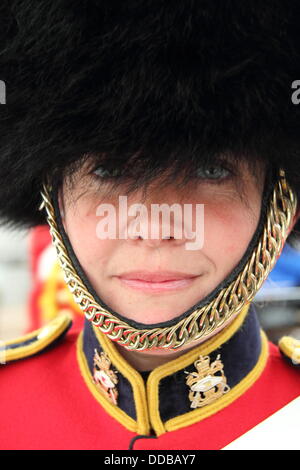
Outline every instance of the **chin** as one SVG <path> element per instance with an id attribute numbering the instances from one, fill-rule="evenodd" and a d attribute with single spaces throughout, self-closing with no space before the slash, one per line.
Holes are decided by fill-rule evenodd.
<path id="1" fill-rule="evenodd" d="M 179 312 L 178 315 L 174 314 L 174 311 L 167 313 L 157 312 L 156 314 L 152 309 L 151 314 L 143 313 L 140 312 L 136 315 L 132 314 L 132 312 L 128 312 L 128 314 L 125 313 L 122 315 L 130 320 L 147 325 L 155 324 L 173 320 L 174 319 L 181 314 Z"/>

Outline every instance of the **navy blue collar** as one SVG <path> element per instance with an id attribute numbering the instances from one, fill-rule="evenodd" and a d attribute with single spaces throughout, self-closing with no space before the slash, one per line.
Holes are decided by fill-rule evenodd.
<path id="1" fill-rule="evenodd" d="M 86 320 L 82 336 L 79 341 L 79 361 L 81 370 L 86 381 L 94 396 L 107 411 L 129 429 L 145 434 L 152 432 L 158 435 L 171 429 L 181 427 L 182 423 L 202 420 L 203 411 L 206 416 L 219 410 L 242 394 L 258 378 L 264 367 L 267 355 L 267 342 L 258 322 L 254 306 L 248 305 L 230 325 L 212 338 L 164 365 L 156 368 L 148 373 L 139 373 L 122 357 L 111 340 L 88 321 Z M 123 415 L 128 418 L 123 420 Z"/>

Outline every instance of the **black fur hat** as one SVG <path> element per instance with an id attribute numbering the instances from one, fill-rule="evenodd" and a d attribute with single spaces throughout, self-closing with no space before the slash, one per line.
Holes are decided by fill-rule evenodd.
<path id="1" fill-rule="evenodd" d="M 300 106 L 292 102 L 293 82 L 300 79 L 300 0 L 250 0 L 182 0 L 177 2 L 152 0 L 71 0 L 0 0 L 0 79 L 6 83 L 6 105 L 0 105 L 0 217 L 3 224 L 25 227 L 46 223 L 45 212 L 39 212 L 41 184 L 46 177 L 59 182 L 88 156 L 92 156 L 93 168 L 102 163 L 111 168 L 121 168 L 125 179 L 129 175 L 136 186 L 153 179 L 164 170 L 172 168 L 172 178 L 181 173 L 191 178 L 199 162 L 209 163 L 226 154 L 234 159 L 263 160 L 275 167 L 285 167 L 289 181 L 300 194 Z"/>

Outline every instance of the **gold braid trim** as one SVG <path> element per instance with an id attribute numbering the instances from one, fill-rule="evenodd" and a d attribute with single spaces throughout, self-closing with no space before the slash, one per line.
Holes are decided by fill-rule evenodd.
<path id="1" fill-rule="evenodd" d="M 78 275 L 70 259 L 56 223 L 54 210 L 51 200 L 52 187 L 45 183 L 41 192 L 43 200 L 38 210 L 46 209 L 52 242 L 56 249 L 59 262 L 64 272 L 64 279 L 74 297 L 75 301 L 84 312 L 86 317 L 90 321 L 111 339 L 129 350 L 142 350 L 154 348 L 161 348 L 176 349 L 202 337 L 206 337 L 218 328 L 227 324 L 252 300 L 274 266 L 276 261 L 280 254 L 288 235 L 289 229 L 297 208 L 297 199 L 296 195 L 286 181 L 284 171 L 280 170 L 278 180 L 275 185 L 270 199 L 266 222 L 261 237 L 250 258 L 244 268 L 227 288 L 223 288 L 212 301 L 193 312 L 173 326 L 163 328 L 137 329 L 122 321 L 107 310 L 99 305 L 87 289 Z"/>

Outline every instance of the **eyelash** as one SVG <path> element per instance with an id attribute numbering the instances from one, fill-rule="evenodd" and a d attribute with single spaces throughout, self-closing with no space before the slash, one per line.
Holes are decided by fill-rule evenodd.
<path id="1" fill-rule="evenodd" d="M 208 175 L 200 176 L 203 180 L 207 180 L 208 181 L 217 183 L 218 182 L 222 182 L 226 180 L 232 175 L 232 171 L 228 168 L 223 165 L 215 165 L 215 166 L 204 168 L 199 167 L 198 172 L 201 171 L 204 173 L 205 171 L 214 170 L 219 170 L 223 171 L 223 176 L 218 177 L 214 178 L 215 177 L 209 177 Z M 196 178 L 200 177 L 198 173 Z M 225 175 L 224 177 L 224 173 L 225 171 Z"/>
<path id="2" fill-rule="evenodd" d="M 220 164 L 219 165 L 215 165 L 210 167 L 199 167 L 198 171 L 202 170 L 203 172 L 213 169 L 213 170 L 218 169 L 225 171 L 226 175 L 222 177 L 218 178 L 210 177 L 199 177 L 199 175 L 195 176 L 195 180 L 200 179 L 210 182 L 214 184 L 219 184 L 231 178 L 234 174 L 232 169 L 228 168 L 228 165 Z M 104 168 L 100 166 L 93 169 L 91 173 L 98 181 L 101 180 L 104 182 L 116 181 L 121 176 L 118 172 L 118 170 L 113 170 L 114 174 L 109 175 L 109 170 Z M 102 175 L 99 175 L 95 172 L 102 170 Z"/>

